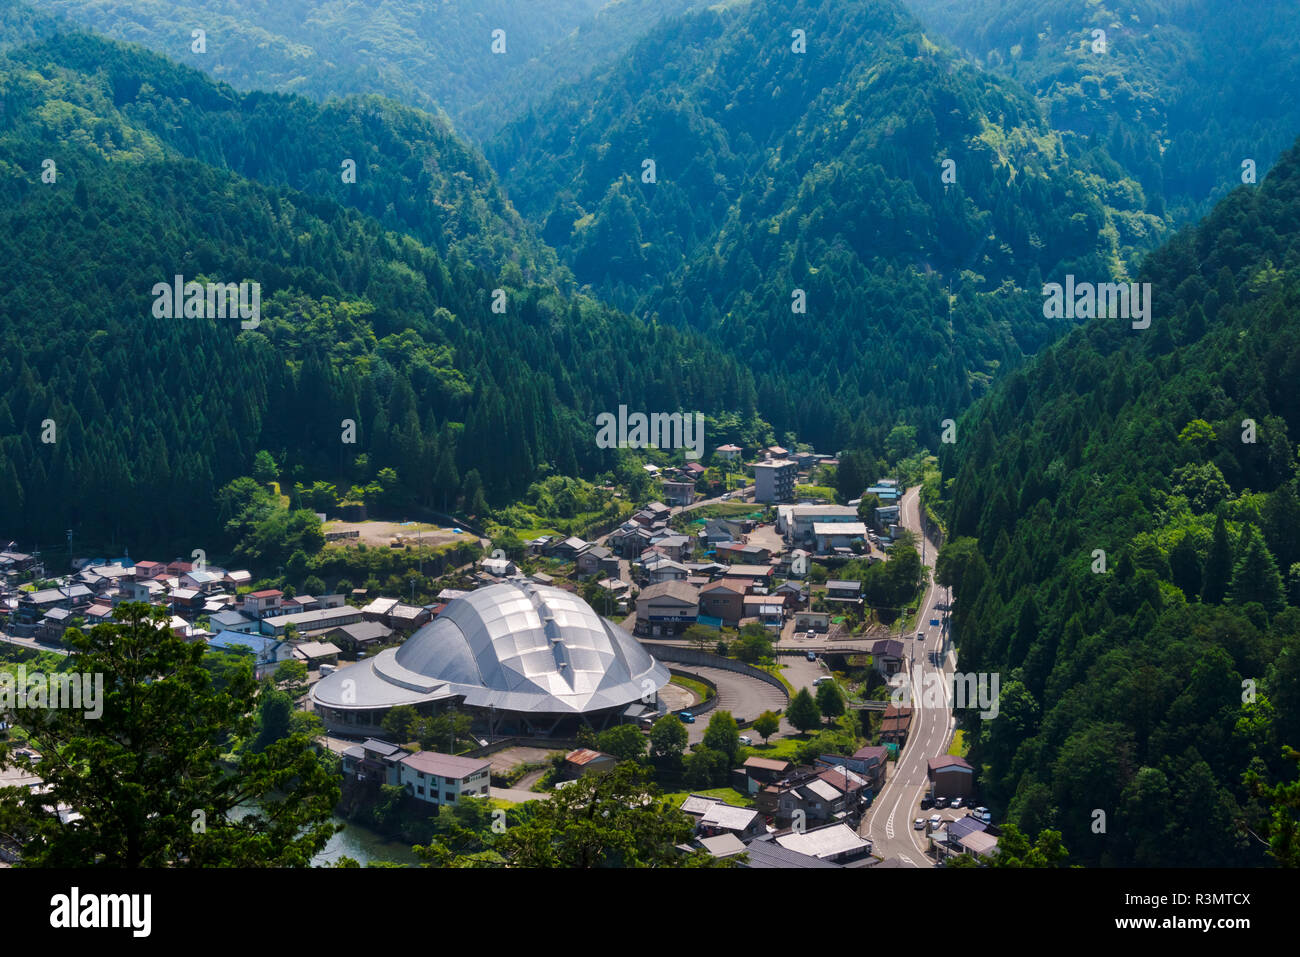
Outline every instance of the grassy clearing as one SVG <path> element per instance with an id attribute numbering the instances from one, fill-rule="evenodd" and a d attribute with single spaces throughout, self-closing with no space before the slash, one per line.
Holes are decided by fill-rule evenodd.
<path id="1" fill-rule="evenodd" d="M 962 757 L 966 757 L 968 746 L 964 739 L 964 732 L 961 730 L 954 731 L 952 740 L 946 754 Z"/>
<path id="2" fill-rule="evenodd" d="M 779 738 L 773 737 L 767 745 L 760 743 L 754 731 L 746 732 L 756 739 L 756 744 L 742 749 L 743 757 L 757 757 L 774 760 L 783 760 L 794 761 L 797 750 L 810 739 L 811 735 L 799 734 Z"/>
<path id="3" fill-rule="evenodd" d="M 701 682 L 681 676 L 673 675 L 670 680 L 673 684 L 678 685 L 692 692 L 696 697 L 698 703 L 709 700 L 714 694 L 713 690 Z"/>
<path id="4" fill-rule="evenodd" d="M 669 792 L 662 796 L 675 806 L 679 806 L 689 795 L 694 794 L 715 798 L 734 806 L 750 807 L 754 806 L 754 801 L 750 796 L 730 787 L 723 787 L 702 790 Z"/>

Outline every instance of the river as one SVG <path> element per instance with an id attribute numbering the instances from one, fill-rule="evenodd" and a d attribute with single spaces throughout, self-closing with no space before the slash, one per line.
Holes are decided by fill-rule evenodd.
<path id="1" fill-rule="evenodd" d="M 363 866 L 373 861 L 384 861 L 407 865 L 418 865 L 418 860 L 410 845 L 389 840 L 366 827 L 348 822 L 341 817 L 335 816 L 335 822 L 344 824 L 345 828 L 331 837 L 325 848 L 312 859 L 312 867 L 331 867 L 342 857 L 350 857 Z"/>

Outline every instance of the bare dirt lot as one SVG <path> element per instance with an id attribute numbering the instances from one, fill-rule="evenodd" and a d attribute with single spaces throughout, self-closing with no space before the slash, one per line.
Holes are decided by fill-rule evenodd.
<path id="1" fill-rule="evenodd" d="M 495 753 L 489 756 L 490 765 L 493 771 L 503 772 L 524 763 L 537 763 L 549 760 L 558 751 L 532 747 L 516 746 Z"/>
<path id="2" fill-rule="evenodd" d="M 350 522 L 328 521 L 322 527 L 327 537 L 332 533 L 355 531 L 359 533 L 358 537 L 339 540 L 331 544 L 354 544 L 362 542 L 369 546 L 388 547 L 396 537 L 400 537 L 404 543 L 414 544 L 420 542 L 429 547 L 464 538 L 472 540 L 474 536 L 466 532 L 457 535 L 448 528 L 426 523 L 406 523 L 383 521 Z"/>

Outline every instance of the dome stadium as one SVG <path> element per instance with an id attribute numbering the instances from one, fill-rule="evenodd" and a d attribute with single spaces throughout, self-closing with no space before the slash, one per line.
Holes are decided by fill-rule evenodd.
<path id="1" fill-rule="evenodd" d="M 480 588 L 448 603 L 440 615 L 399 646 L 326 676 L 311 689 L 313 707 L 329 730 L 349 735 L 376 732 L 390 709 L 407 704 L 425 715 L 453 708 L 474 715 L 477 727 L 493 734 L 551 734 L 571 732 L 583 723 L 599 728 L 657 711 L 658 691 L 669 681 L 669 673 L 626 631 L 600 617 L 586 602 L 574 594 L 518 578 Z"/>

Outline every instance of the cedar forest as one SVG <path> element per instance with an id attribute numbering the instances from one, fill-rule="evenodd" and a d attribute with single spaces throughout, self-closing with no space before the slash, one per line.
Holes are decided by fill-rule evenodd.
<path id="1" fill-rule="evenodd" d="M 1267 26 L 1297 16 L 1296 4 L 1109 0 L 750 0 L 722 5 L 562 0 L 542 15 L 530 4 L 419 1 L 369 18 L 342 4 L 315 22 L 292 0 L 255 31 L 243 0 L 0 0 L 0 534 L 52 543 L 70 526 L 95 544 L 183 550 L 212 540 L 232 552 L 253 530 L 242 522 L 267 461 L 286 484 L 381 488 L 378 506 L 481 517 L 507 510 L 547 475 L 644 488 L 638 460 L 593 442 L 595 416 L 620 406 L 704 412 L 709 446 L 799 441 L 841 455 L 841 497 L 856 498 L 873 470 L 929 450 L 939 459 L 924 495 L 948 538 L 936 574 L 955 597 L 953 632 L 965 671 L 1002 673 L 1002 720 L 962 720 L 987 801 L 1028 834 L 1058 829 L 1074 863 L 1109 866 L 1259 865 L 1268 806 L 1254 785 L 1294 775 L 1282 746 L 1300 747 L 1300 149 L 1300 37 Z M 1044 319 L 1041 287 L 1069 275 L 1153 285 L 1152 325 Z M 262 321 L 155 318 L 150 289 L 179 273 L 187 280 L 261 282 Z M 271 564 L 319 541 L 308 517 L 254 557 Z M 498 62 L 465 51 L 500 22 L 516 47 Z M 210 22 L 211 59 L 191 55 L 188 7 Z M 1267 53 L 1251 60 L 1225 55 L 1226 21 Z M 1092 55 L 1089 24 L 1106 24 L 1113 56 Z M 807 55 L 791 56 L 791 24 L 807 31 Z M 1194 808 L 1201 826 L 1182 828 L 1173 802 Z M 1113 809 L 1105 834 L 1092 828 L 1094 808 Z M 339 443 L 343 420 L 355 422 L 356 445 Z"/>

